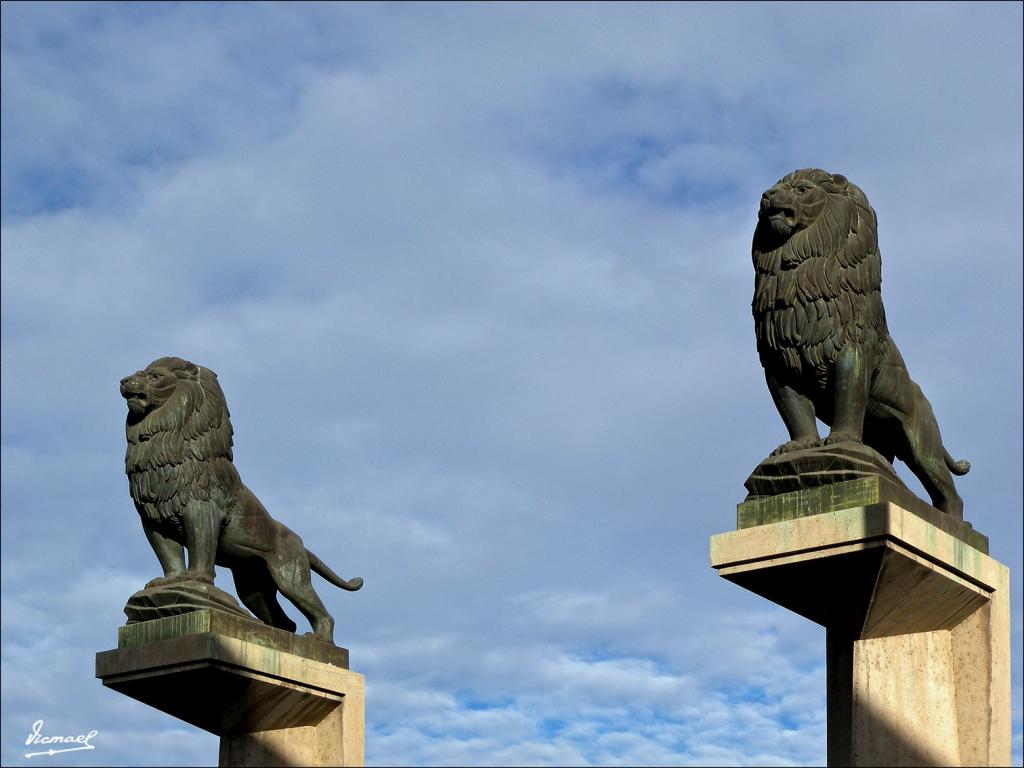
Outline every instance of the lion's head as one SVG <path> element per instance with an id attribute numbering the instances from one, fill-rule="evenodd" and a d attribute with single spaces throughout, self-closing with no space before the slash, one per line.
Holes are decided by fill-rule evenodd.
<path id="1" fill-rule="evenodd" d="M 179 358 L 167 357 L 152 362 L 143 370 L 137 372 L 121 380 L 121 394 L 126 399 L 129 410 L 129 421 L 137 422 L 150 413 L 164 406 L 179 389 L 179 384 L 183 381 L 196 382 L 199 378 L 198 366 Z"/>
<path id="2" fill-rule="evenodd" d="M 125 465 L 132 497 L 141 513 L 153 519 L 178 524 L 181 511 L 191 498 L 205 500 L 213 493 L 230 498 L 241 483 L 232 463 L 232 427 L 224 396 L 215 373 L 178 357 L 163 357 L 152 362 L 146 368 L 120 380 L 120 390 L 128 405 Z"/>
<path id="3" fill-rule="evenodd" d="M 755 270 L 755 288 L 752 304 L 759 351 L 765 367 L 782 365 L 786 370 L 796 373 L 813 369 L 823 371 L 850 340 L 858 341 L 866 334 L 887 335 L 880 293 L 881 274 L 877 238 L 877 218 L 863 192 L 843 176 L 818 169 L 804 169 L 787 174 L 762 195 L 753 240 L 752 253 Z"/>
<path id="4" fill-rule="evenodd" d="M 825 251 L 843 244 L 835 238 L 844 238 L 849 233 L 862 231 L 874 238 L 876 226 L 875 215 L 862 191 L 843 176 L 818 169 L 803 169 L 791 173 L 781 179 L 761 196 L 754 242 L 755 250 L 770 251 L 792 241 L 793 249 L 800 250 L 799 246 L 817 246 L 815 255 L 823 255 Z M 799 238 L 801 232 L 808 233 Z"/>
<path id="5" fill-rule="evenodd" d="M 758 217 L 760 222 L 767 224 L 770 232 L 781 240 L 787 239 L 796 232 L 805 229 L 817 220 L 825 206 L 828 193 L 823 186 L 805 173 L 796 173 L 782 179 L 762 195 Z M 831 185 L 833 178 L 826 180 Z"/>

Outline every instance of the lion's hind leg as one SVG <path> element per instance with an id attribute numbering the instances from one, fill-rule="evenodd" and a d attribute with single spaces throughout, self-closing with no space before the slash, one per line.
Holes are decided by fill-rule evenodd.
<path id="1" fill-rule="evenodd" d="M 918 478 L 931 498 L 934 506 L 958 519 L 963 519 L 963 502 L 956 490 L 952 476 L 945 459 L 946 455 L 937 423 L 930 404 L 914 383 L 915 399 L 911 417 L 903 421 L 904 434 L 907 450 L 898 455 Z"/>
<path id="2" fill-rule="evenodd" d="M 262 562 L 243 565 L 232 570 L 237 593 L 240 600 L 260 621 L 271 626 L 291 632 L 295 631 L 297 626 L 284 612 L 277 599 L 277 587 L 271 575 Z"/>
<path id="3" fill-rule="evenodd" d="M 294 580 L 288 577 L 295 572 L 286 568 L 275 574 L 280 592 L 294 604 L 309 621 L 315 634 L 328 642 L 333 642 L 334 620 L 329 614 L 312 586 L 308 568 Z"/>
<path id="4" fill-rule="evenodd" d="M 298 536 L 282 526 L 282 534 L 279 547 L 267 556 L 266 566 L 278 590 L 299 609 L 308 620 L 315 634 L 325 640 L 333 643 L 334 620 L 330 615 L 312 586 L 310 566 L 305 547 Z"/>
<path id="5" fill-rule="evenodd" d="M 950 473 L 941 456 L 937 457 L 930 456 L 922 459 L 916 456 L 908 456 L 905 461 L 910 469 L 919 479 L 929 494 L 935 507 L 950 514 L 957 519 L 963 519 L 963 502 L 956 490 Z"/>

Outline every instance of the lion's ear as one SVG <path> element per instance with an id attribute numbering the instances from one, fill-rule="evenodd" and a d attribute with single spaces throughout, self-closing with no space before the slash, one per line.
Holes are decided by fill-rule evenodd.
<path id="1" fill-rule="evenodd" d="M 844 176 L 840 174 L 833 174 L 832 179 L 833 183 L 838 191 L 845 191 L 848 185 L 848 179 Z"/>

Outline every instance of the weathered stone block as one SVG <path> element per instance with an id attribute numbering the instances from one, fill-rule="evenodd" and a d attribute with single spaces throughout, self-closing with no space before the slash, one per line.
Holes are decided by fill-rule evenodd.
<path id="1" fill-rule="evenodd" d="M 363 765 L 364 677 L 348 670 L 348 652 L 312 636 L 301 636 L 216 611 L 204 610 L 121 627 L 117 649 L 96 654 L 96 674 L 104 685 L 221 737 L 220 765 L 270 766 L 275 765 L 344 766 Z"/>
<path id="2" fill-rule="evenodd" d="M 829 766 L 1006 765 L 1010 758 L 1009 610 L 1009 574 L 1005 566 L 929 521 L 916 510 L 910 511 L 891 501 L 756 524 L 711 537 L 711 562 L 721 576 L 827 627 Z M 886 487 L 875 480 L 873 486 L 855 480 L 855 494 L 873 494 Z M 821 500 L 797 499 L 776 512 L 813 507 Z"/>
<path id="3" fill-rule="evenodd" d="M 974 529 L 971 524 L 939 510 L 917 497 L 899 481 L 895 482 L 882 475 L 867 474 L 859 478 L 771 496 L 748 495 L 745 501 L 737 505 L 737 528 L 741 529 L 832 512 L 892 502 L 904 510 L 921 518 L 942 531 L 961 540 L 975 549 L 987 554 L 989 546 L 988 538 Z"/>

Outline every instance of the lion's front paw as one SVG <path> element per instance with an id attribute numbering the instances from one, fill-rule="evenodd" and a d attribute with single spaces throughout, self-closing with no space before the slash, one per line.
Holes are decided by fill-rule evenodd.
<path id="1" fill-rule="evenodd" d="M 828 436 L 820 443 L 823 445 L 834 445 L 840 443 L 853 441 L 854 442 L 862 442 L 862 437 L 856 433 L 840 430 L 832 430 Z"/>
<path id="2" fill-rule="evenodd" d="M 193 570 L 187 570 L 182 574 L 182 578 L 186 580 L 197 581 L 207 583 L 212 585 L 214 582 L 214 573 L 205 571 Z"/>
<path id="3" fill-rule="evenodd" d="M 146 583 L 145 590 L 167 585 L 176 581 L 179 574 L 174 574 L 169 576 L 164 576 L 155 578 Z"/>
<path id="4" fill-rule="evenodd" d="M 214 582 L 214 578 L 213 574 L 203 571 L 186 570 L 168 576 L 156 578 L 147 584 L 147 589 L 151 586 L 161 586 L 183 582 L 204 582 L 212 585 Z"/>
<path id="5" fill-rule="evenodd" d="M 773 456 L 805 449 L 816 446 L 819 442 L 818 437 L 812 438 L 802 438 L 794 440 L 790 440 L 778 446 L 770 455 Z"/>

